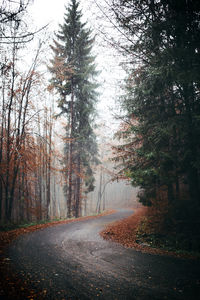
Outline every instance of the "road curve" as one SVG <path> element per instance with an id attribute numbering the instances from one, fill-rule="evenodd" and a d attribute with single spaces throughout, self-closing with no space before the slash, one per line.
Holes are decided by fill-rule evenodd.
<path id="1" fill-rule="evenodd" d="M 112 242 L 103 240 L 99 234 L 106 224 L 126 217 L 133 213 L 131 210 L 121 210 L 116 213 L 98 218 L 80 221 L 48 228 L 28 234 L 22 236 L 12 243 L 9 249 L 9 256 L 15 266 L 16 270 L 20 276 L 30 283 L 31 288 L 36 291 L 43 291 L 43 296 L 39 299 L 50 299 L 55 300 L 68 299 L 110 299 L 117 300 L 136 299 L 140 300 L 147 299 L 167 299 L 171 300 L 176 299 L 198 299 L 198 295 L 200 284 L 200 262 L 153 255 L 141 253 Z"/>

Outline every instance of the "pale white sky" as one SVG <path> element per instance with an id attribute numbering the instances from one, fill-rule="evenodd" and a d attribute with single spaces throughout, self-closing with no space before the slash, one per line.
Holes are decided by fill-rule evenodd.
<path id="1" fill-rule="evenodd" d="M 64 4 L 68 2 L 67 0 L 34 0 L 33 4 L 29 7 L 29 11 L 33 19 L 39 28 L 45 25 L 50 22 L 51 22 L 51 26 L 52 28 L 56 28 L 58 22 L 62 21 L 63 19 Z"/>
<path id="2" fill-rule="evenodd" d="M 102 44 L 101 39 L 97 30 L 97 26 L 104 26 L 104 22 L 102 18 L 102 14 L 99 10 L 95 4 L 94 0 L 81 0 L 80 3 L 84 18 L 86 19 L 88 24 L 92 28 L 94 33 L 98 35 L 97 39 L 97 43 L 95 48 L 95 52 L 97 56 L 96 62 L 97 60 L 98 69 L 101 70 L 101 74 L 99 78 L 101 85 L 101 92 L 100 101 L 98 107 L 102 120 L 104 120 L 112 126 L 117 122 L 112 117 L 112 113 L 109 108 L 115 108 L 115 100 L 118 96 L 120 92 L 118 79 L 122 79 L 124 75 L 122 70 L 119 65 L 120 60 L 114 56 L 114 50 L 109 47 L 104 48 L 100 45 Z M 72 1 L 69 0 L 35 0 L 29 9 L 30 16 L 33 20 L 34 25 L 38 28 L 42 27 L 49 23 L 50 23 L 49 28 L 50 31 L 56 31 L 58 28 L 58 23 L 63 24 L 63 19 L 65 11 L 65 7 Z M 98 0 L 100 5 L 103 1 Z"/>

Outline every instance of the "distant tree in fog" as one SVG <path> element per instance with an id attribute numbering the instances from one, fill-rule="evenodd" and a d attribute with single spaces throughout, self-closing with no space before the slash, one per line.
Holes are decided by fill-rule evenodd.
<path id="1" fill-rule="evenodd" d="M 60 96 L 58 105 L 61 110 L 61 114 L 64 114 L 67 118 L 65 149 L 66 180 L 65 189 L 67 199 L 68 215 L 69 217 L 73 215 L 77 217 L 81 214 L 81 201 L 85 194 L 94 189 L 94 179 L 92 165 L 98 162 L 97 157 L 97 149 L 96 138 L 92 126 L 95 114 L 95 105 L 97 101 L 97 94 L 96 92 L 97 84 L 95 80 L 97 73 L 94 62 L 95 58 L 92 54 L 92 47 L 94 43 L 94 38 L 92 38 L 90 29 L 87 29 L 86 24 L 81 22 L 82 15 L 79 9 L 79 4 L 76 0 L 72 0 L 70 5 L 67 7 L 64 19 L 64 24 L 60 25 L 60 29 L 56 36 L 52 48 L 54 55 L 49 68 L 52 75 L 51 82 L 51 86 L 56 89 Z"/>

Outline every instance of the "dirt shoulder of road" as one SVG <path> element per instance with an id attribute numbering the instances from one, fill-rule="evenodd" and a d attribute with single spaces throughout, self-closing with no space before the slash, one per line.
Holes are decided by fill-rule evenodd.
<path id="1" fill-rule="evenodd" d="M 159 248 L 154 248 L 146 244 L 147 243 L 139 244 L 137 241 L 137 230 L 139 225 L 141 221 L 146 215 L 146 207 L 142 207 L 134 209 L 134 214 L 127 218 L 113 223 L 108 225 L 100 234 L 104 239 L 113 241 L 119 243 L 128 248 L 132 248 L 138 251 L 145 253 L 153 254 L 158 255 L 165 255 L 170 256 L 187 259 L 198 259 L 200 258 L 192 254 L 186 253 L 179 253 Z"/>

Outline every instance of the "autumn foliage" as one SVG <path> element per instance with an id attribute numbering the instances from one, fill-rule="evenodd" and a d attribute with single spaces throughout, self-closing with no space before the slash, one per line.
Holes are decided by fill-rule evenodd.
<path id="1" fill-rule="evenodd" d="M 17 42 L 13 42 L 7 49 L 4 56 L 2 54 L 2 62 L 0 81 L 1 88 L 0 89 L 0 149 L 0 222 L 19 222 L 44 219 L 49 217 L 49 210 L 51 198 L 52 182 L 52 178 L 56 172 L 55 169 L 55 160 L 59 158 L 59 154 L 55 147 L 53 139 L 53 132 L 55 121 L 51 103 L 47 106 L 43 100 L 45 90 L 44 79 L 41 73 L 37 71 L 41 49 L 41 45 L 39 45 L 32 63 L 27 70 L 22 71 L 19 62 L 18 53 L 20 48 Z"/>
<path id="2" fill-rule="evenodd" d="M 170 248 L 166 243 L 167 237 L 169 240 L 169 235 L 174 233 L 170 232 L 167 236 L 166 227 L 163 223 L 164 217 L 166 217 L 166 206 L 162 208 L 154 206 L 150 208 L 148 207 L 142 207 L 134 209 L 134 214 L 127 218 L 110 224 L 100 233 L 103 238 L 107 240 L 111 240 L 115 242 L 119 243 L 128 248 L 131 248 L 137 251 L 153 254 L 161 255 L 174 256 L 183 258 L 194 259 L 198 259 L 199 257 L 198 253 L 193 253 L 185 251 L 177 251 L 175 244 L 173 239 L 172 243 Z M 164 240 L 160 239 L 164 236 Z M 156 240 L 156 236 L 159 238 Z"/>
<path id="3" fill-rule="evenodd" d="M 125 219 L 118 221 L 107 226 L 105 230 L 101 232 L 101 236 L 106 239 L 110 239 L 112 240 L 120 243 L 127 247 L 137 247 L 138 245 L 136 242 L 136 235 L 138 226 L 142 219 L 145 215 L 147 211 L 147 209 L 143 207 L 141 208 L 136 209 L 133 215 Z"/>

